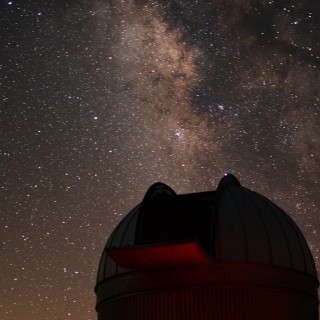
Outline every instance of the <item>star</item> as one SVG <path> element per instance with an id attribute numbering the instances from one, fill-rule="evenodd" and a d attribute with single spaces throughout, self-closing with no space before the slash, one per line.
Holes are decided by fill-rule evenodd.
<path id="1" fill-rule="evenodd" d="M 233 172 L 245 186 L 266 196 L 286 211 L 299 226 L 307 240 L 319 271 L 320 218 L 319 182 L 320 140 L 319 117 L 320 113 L 319 90 L 320 46 L 318 41 L 320 8 L 316 0 L 291 3 L 280 1 L 235 1 L 231 4 L 206 1 L 173 0 L 131 1 L 61 0 L 37 2 L 27 1 L 6 1 L 0 5 L 2 14 L 0 80 L 2 91 L 0 114 L 1 141 L 0 156 L 1 191 L 0 195 L 2 235 L 1 242 L 0 319 L 12 320 L 19 319 L 49 319 L 96 320 L 94 287 L 99 259 L 110 233 L 119 222 L 143 197 L 149 186 L 158 180 L 166 183 L 178 193 L 184 193 L 214 190 L 225 172 Z"/>

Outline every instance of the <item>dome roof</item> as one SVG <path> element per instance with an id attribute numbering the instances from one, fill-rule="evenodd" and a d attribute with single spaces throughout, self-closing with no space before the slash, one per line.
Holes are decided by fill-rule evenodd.
<path id="1" fill-rule="evenodd" d="M 317 275 L 313 258 L 306 241 L 296 224 L 286 213 L 271 201 L 259 194 L 241 186 L 238 180 L 233 175 L 227 174 L 220 182 L 216 191 L 177 195 L 172 189 L 162 183 L 156 183 L 149 188 L 142 202 L 133 209 L 119 224 L 110 237 L 101 258 L 98 274 L 97 284 L 120 273 L 139 267 L 151 267 L 145 261 L 151 257 L 150 252 L 160 245 L 167 246 L 165 250 L 157 250 L 157 260 L 153 261 L 154 267 L 162 264 L 161 257 L 170 264 L 178 263 L 175 257 L 183 245 L 185 256 L 178 260 L 198 263 L 202 261 L 213 261 L 217 263 L 237 263 L 265 265 L 280 268 L 285 268 L 301 272 L 317 279 Z M 136 255 L 138 263 L 132 265 L 132 255 Z M 118 250 L 127 250 L 122 252 L 121 259 L 116 258 Z M 144 248 L 143 254 L 137 249 Z"/>

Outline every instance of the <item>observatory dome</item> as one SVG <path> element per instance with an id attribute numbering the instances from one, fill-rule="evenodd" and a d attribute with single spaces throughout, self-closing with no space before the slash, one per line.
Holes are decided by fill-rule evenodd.
<path id="1" fill-rule="evenodd" d="M 122 306 L 132 300 L 141 311 L 137 311 L 137 319 L 199 319 L 197 312 L 203 312 L 200 319 L 208 319 L 213 316 L 226 316 L 227 311 L 220 306 L 224 303 L 233 306 L 231 311 L 242 319 L 249 319 L 249 313 L 253 318 L 266 319 L 281 319 L 270 313 L 271 304 L 278 309 L 282 319 L 318 319 L 317 273 L 312 255 L 304 237 L 294 221 L 281 209 L 265 197 L 242 186 L 234 176 L 230 174 L 223 177 L 215 191 L 178 195 L 169 187 L 162 183 L 156 183 L 149 188 L 142 202 L 135 207 L 117 226 L 110 237 L 101 258 L 98 272 L 96 289 L 97 297 L 97 308 L 99 319 L 135 319 L 132 314 L 126 316 Z M 165 304 L 171 305 L 173 291 L 177 305 L 181 299 L 189 305 L 193 305 L 194 316 L 179 316 L 171 318 L 166 314 L 157 313 L 158 318 L 147 310 L 146 304 L 156 306 L 158 302 L 166 311 Z M 210 302 L 205 312 L 204 304 L 194 303 L 195 298 L 203 295 Z M 252 300 L 254 311 L 245 308 L 242 303 L 248 304 Z M 279 306 L 285 301 L 290 304 L 290 312 L 286 304 L 284 312 Z M 278 292 L 271 297 L 270 292 Z"/>

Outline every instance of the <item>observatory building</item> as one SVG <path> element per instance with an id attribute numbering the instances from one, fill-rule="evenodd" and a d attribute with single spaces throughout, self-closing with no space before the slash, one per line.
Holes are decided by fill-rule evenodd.
<path id="1" fill-rule="evenodd" d="M 178 195 L 169 187 L 161 183 L 156 183 L 149 188 L 142 202 L 135 207 L 117 226 L 110 237 L 102 254 L 98 272 L 96 288 L 98 320 L 258 320 L 318 320 L 318 308 L 319 302 L 317 290 L 319 285 L 314 261 L 306 241 L 296 224 L 285 212 L 265 197 L 242 186 L 234 176 L 229 174 L 223 177 L 215 191 Z"/>

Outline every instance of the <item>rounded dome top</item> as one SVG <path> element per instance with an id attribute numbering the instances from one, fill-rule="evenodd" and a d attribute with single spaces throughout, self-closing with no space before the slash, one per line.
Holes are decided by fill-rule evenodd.
<path id="1" fill-rule="evenodd" d="M 218 189 L 221 189 L 225 187 L 232 186 L 241 186 L 240 182 L 238 180 L 234 175 L 229 173 L 230 174 L 225 174 L 223 178 L 220 181 L 218 185 Z"/>
<path id="2" fill-rule="evenodd" d="M 281 209 L 271 201 L 259 194 L 241 186 L 239 182 L 234 176 L 229 174 L 222 178 L 216 191 L 177 195 L 172 189 L 162 183 L 156 183 L 149 188 L 142 202 L 133 209 L 118 225 L 110 237 L 101 258 L 98 274 L 97 284 L 120 273 L 126 272 L 125 266 L 115 262 L 110 256 L 108 252 L 113 249 L 121 249 L 149 247 L 160 245 L 172 245 L 194 242 L 198 243 L 204 257 L 209 261 L 213 261 L 217 263 L 238 263 L 266 265 L 281 268 L 286 268 L 304 273 L 317 279 L 317 275 L 314 261 L 307 243 L 300 230 L 291 218 Z"/>

